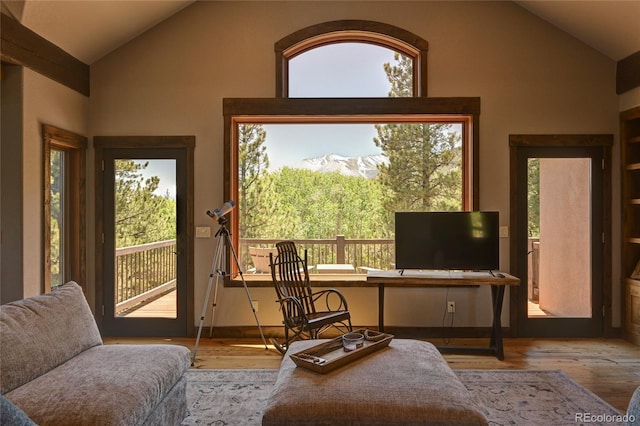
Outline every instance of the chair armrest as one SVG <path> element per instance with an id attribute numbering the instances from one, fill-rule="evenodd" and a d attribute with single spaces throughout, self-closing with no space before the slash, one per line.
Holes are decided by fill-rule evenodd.
<path id="1" fill-rule="evenodd" d="M 314 303 L 320 299 L 324 298 L 324 302 L 327 309 L 328 310 L 333 312 L 338 311 L 347 311 L 348 307 L 346 299 L 340 291 L 336 289 L 325 289 L 312 293 L 312 296 Z M 338 306 L 334 306 L 337 302 Z"/>
<path id="2" fill-rule="evenodd" d="M 297 305 L 300 309 L 302 309 L 302 305 L 300 301 L 297 297 L 291 296 L 287 296 L 282 298 L 276 299 L 276 303 L 277 302 L 281 305 L 293 303 Z"/>
<path id="3" fill-rule="evenodd" d="M 305 311 L 301 302 L 297 297 L 292 296 L 288 296 L 275 300 L 280 304 L 280 308 L 283 312 L 285 320 L 290 326 L 301 326 L 299 325 L 307 326 L 309 321 L 305 313 Z"/>

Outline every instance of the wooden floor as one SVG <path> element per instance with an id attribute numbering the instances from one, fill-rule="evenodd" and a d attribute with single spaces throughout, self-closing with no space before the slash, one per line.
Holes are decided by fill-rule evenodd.
<path id="1" fill-rule="evenodd" d="M 620 339 L 540 339 L 508 338 L 504 340 L 505 352 L 505 361 L 500 361 L 491 356 L 477 355 L 458 355 L 448 354 L 443 356 L 453 369 L 495 369 L 562 370 L 575 381 L 594 393 L 622 412 L 626 411 L 629 400 L 636 387 L 640 386 L 640 348 Z M 195 365 L 191 368 L 202 369 L 278 369 L 282 357 L 272 345 L 265 349 L 261 339 L 241 339 L 209 338 L 203 336 L 200 340 Z M 137 343 L 165 343 L 182 345 L 194 351 L 195 338 L 105 338 L 105 344 Z M 487 341 L 472 339 L 455 339 L 448 343 L 453 346 L 472 346 L 485 345 Z M 435 345 L 442 345 L 443 341 L 431 340 Z"/>

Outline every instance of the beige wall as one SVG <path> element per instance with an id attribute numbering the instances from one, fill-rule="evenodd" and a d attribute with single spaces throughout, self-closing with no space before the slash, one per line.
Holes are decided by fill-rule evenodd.
<path id="1" fill-rule="evenodd" d="M 23 219 L 24 255 L 23 259 L 24 279 L 24 297 L 40 294 L 43 288 L 43 190 L 43 163 L 43 153 L 42 124 L 48 124 L 83 135 L 88 135 L 88 111 L 89 99 L 66 87 L 28 69 L 24 69 L 23 116 Z"/>
<path id="2" fill-rule="evenodd" d="M 22 166 L 23 100 L 23 67 L 2 64 L 2 77 L 0 81 L 0 101 L 1 105 L 0 124 L 0 226 L 2 238 L 0 244 L 0 303 L 5 303 L 23 298 L 23 234 L 22 181 L 23 171 Z"/>
<path id="3" fill-rule="evenodd" d="M 512 133 L 618 133 L 618 101 L 615 91 L 615 62 L 510 2 L 349 2 L 309 1 L 299 2 L 198 2 L 91 66 L 90 135 L 196 135 L 195 226 L 211 226 L 205 212 L 223 202 L 223 132 L 222 97 L 273 97 L 275 93 L 274 42 L 294 31 L 313 24 L 340 19 L 359 19 L 380 21 L 410 30 L 429 42 L 429 96 L 479 96 L 483 100 L 480 121 L 480 209 L 501 211 L 501 225 L 509 226 L 509 196 L 508 135 Z M 387 325 L 439 326 L 446 297 L 457 301 L 456 326 L 490 326 L 489 289 L 465 289 L 446 296 L 444 290 L 397 290 L 387 291 Z M 243 289 L 224 289 L 219 295 L 216 325 L 250 325 L 255 324 Z M 377 292 L 373 289 L 347 290 L 356 325 L 372 325 L 377 323 Z M 195 240 L 196 315 L 200 315 L 213 248 L 212 239 Z M 254 299 L 259 301 L 259 317 L 263 325 L 281 324 L 272 289 L 250 289 Z M 614 325 L 619 324 L 619 274 L 617 260 L 614 264 Z M 508 271 L 508 239 L 501 239 L 501 267 Z M 508 302 L 503 313 L 503 323 L 508 325 Z M 620 223 L 613 223 L 617 234 Z"/>

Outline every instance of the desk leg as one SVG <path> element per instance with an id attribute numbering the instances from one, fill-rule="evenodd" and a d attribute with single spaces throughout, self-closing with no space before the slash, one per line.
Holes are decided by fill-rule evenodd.
<path id="1" fill-rule="evenodd" d="M 384 284 L 380 283 L 379 285 L 378 283 L 378 290 L 379 312 L 379 320 L 378 331 L 383 332 L 384 332 L 384 297 L 385 289 Z"/>
<path id="2" fill-rule="evenodd" d="M 490 347 L 495 350 L 496 357 L 500 360 L 504 360 L 503 340 L 501 322 L 501 316 L 503 301 L 504 300 L 505 286 L 497 285 L 491 285 L 493 313 L 493 320 L 490 343 Z"/>

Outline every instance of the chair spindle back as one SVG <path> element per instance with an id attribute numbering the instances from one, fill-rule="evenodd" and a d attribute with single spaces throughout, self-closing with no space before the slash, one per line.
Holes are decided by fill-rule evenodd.
<path id="1" fill-rule="evenodd" d="M 283 241 L 276 243 L 278 254 L 275 260 L 272 260 L 273 265 L 272 272 L 272 278 L 276 286 L 277 293 L 280 298 L 290 297 L 294 297 L 298 299 L 302 305 L 306 313 L 315 313 L 315 309 L 309 277 L 307 262 L 307 250 L 304 251 L 304 260 L 299 256 L 294 241 Z M 299 316 L 292 313 L 294 317 Z"/>

